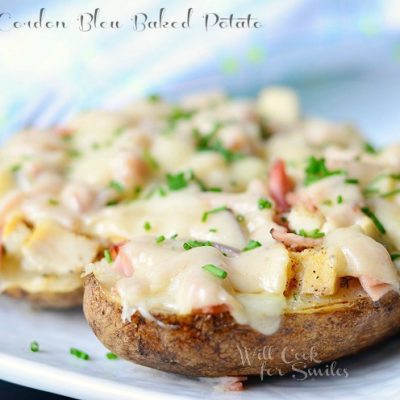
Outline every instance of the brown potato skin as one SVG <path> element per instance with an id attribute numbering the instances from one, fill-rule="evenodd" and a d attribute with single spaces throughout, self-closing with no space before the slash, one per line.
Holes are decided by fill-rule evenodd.
<path id="1" fill-rule="evenodd" d="M 24 290 L 16 287 L 5 290 L 5 293 L 11 297 L 15 298 L 22 299 L 29 301 L 32 305 L 39 308 L 54 309 L 67 309 L 81 306 L 83 299 L 83 289 L 84 288 L 80 287 L 70 292 L 43 292 L 31 293 Z"/>
<path id="2" fill-rule="evenodd" d="M 175 328 L 164 327 L 135 313 L 129 323 L 122 322 L 120 306 L 109 298 L 93 275 L 89 275 L 85 280 L 84 305 L 85 316 L 97 337 L 111 351 L 121 357 L 139 364 L 161 370 L 185 375 L 210 377 L 284 374 L 293 371 L 292 364 L 299 368 L 304 368 L 355 353 L 388 337 L 400 329 L 400 296 L 394 292 L 387 293 L 379 302 L 374 303 L 367 297 L 361 297 L 353 302 L 341 304 L 337 307 L 318 308 L 315 312 L 286 314 L 282 316 L 280 329 L 273 335 L 266 336 L 245 325 L 238 325 L 228 312 L 216 314 L 195 314 L 189 315 L 153 314 L 158 320 Z M 243 351 L 247 348 L 249 357 L 243 360 L 239 348 Z M 294 354 L 308 359 L 301 362 L 294 361 Z"/>

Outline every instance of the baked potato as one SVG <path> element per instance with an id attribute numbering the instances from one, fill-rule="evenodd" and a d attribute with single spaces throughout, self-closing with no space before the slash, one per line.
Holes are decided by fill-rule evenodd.
<path id="1" fill-rule="evenodd" d="M 377 304 L 364 294 L 351 299 L 308 308 L 298 311 L 287 309 L 282 317 L 279 329 L 275 334 L 265 335 L 247 325 L 238 324 L 228 311 L 211 313 L 195 313 L 184 315 L 161 313 L 153 313 L 154 319 L 149 319 L 137 312 L 133 314 L 129 322 L 124 322 L 121 317 L 122 310 L 120 304 L 111 298 L 93 275 L 89 275 L 85 282 L 84 311 L 86 318 L 97 337 L 112 352 L 125 359 L 152 368 L 192 376 L 214 377 L 260 375 L 280 375 L 356 353 L 387 338 L 399 330 L 400 324 L 400 296 L 393 292 L 387 293 Z"/>

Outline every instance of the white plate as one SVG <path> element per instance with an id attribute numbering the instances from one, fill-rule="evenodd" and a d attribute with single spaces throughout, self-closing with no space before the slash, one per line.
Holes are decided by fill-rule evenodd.
<path id="1" fill-rule="evenodd" d="M 252 381 L 243 393 L 226 393 L 216 390 L 214 380 L 188 378 L 156 371 L 120 360 L 109 360 L 105 357 L 107 350 L 98 342 L 87 325 L 80 311 L 56 312 L 35 310 L 25 303 L 2 297 L 0 301 L 0 378 L 27 386 L 77 398 L 102 400 L 147 399 L 165 400 L 170 399 L 229 399 L 233 397 L 237 399 L 320 399 L 322 393 L 329 393 L 329 399 L 362 399 L 375 398 L 378 391 L 380 399 L 397 399 L 400 394 L 400 337 L 395 338 L 358 356 L 338 361 L 333 370 L 346 368 L 349 374 L 348 378 L 328 376 L 313 378 L 309 377 L 302 381 L 296 380 L 291 376 L 280 378 L 267 378 L 261 383 L 257 380 Z M 88 362 L 69 355 L 69 347 L 75 347 L 88 352 L 91 358 Z M 41 348 L 38 353 L 31 353 L 30 342 L 37 340 Z M 320 371 L 326 371 L 324 365 Z"/>

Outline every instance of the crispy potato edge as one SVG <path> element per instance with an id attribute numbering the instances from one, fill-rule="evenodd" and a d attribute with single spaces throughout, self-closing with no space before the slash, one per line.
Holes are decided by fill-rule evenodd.
<path id="1" fill-rule="evenodd" d="M 123 358 L 145 366 L 165 371 L 191 376 L 217 377 L 224 376 L 242 376 L 266 374 L 271 375 L 283 374 L 293 371 L 293 367 L 304 368 L 356 353 L 387 338 L 400 329 L 400 296 L 394 292 L 387 293 L 379 302 L 373 302 L 367 297 L 363 297 L 351 303 L 335 308 L 319 309 L 314 313 L 288 313 L 282 316 L 280 328 L 276 333 L 266 336 L 246 325 L 237 324 L 229 313 L 180 315 L 168 314 L 153 314 L 157 321 L 146 319 L 137 311 L 132 317 L 130 322 L 123 322 L 121 318 L 121 307 L 110 298 L 93 275 L 89 275 L 85 280 L 84 300 L 83 304 L 85 317 L 99 340 L 112 352 Z"/>

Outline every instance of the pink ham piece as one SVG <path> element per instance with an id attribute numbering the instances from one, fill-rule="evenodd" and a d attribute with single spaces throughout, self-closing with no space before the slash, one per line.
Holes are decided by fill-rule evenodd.
<path id="1" fill-rule="evenodd" d="M 133 273 L 133 266 L 129 257 L 124 253 L 123 249 L 124 248 L 120 249 L 116 258 L 114 262 L 114 269 L 116 270 L 124 276 L 127 277 L 131 277 Z"/>
<path id="2" fill-rule="evenodd" d="M 269 179 L 269 183 L 268 188 L 271 196 L 275 202 L 279 212 L 284 212 L 288 210 L 290 206 L 286 198 L 287 194 L 293 190 L 294 184 L 290 177 L 287 175 L 286 170 L 285 162 L 280 159 L 275 161 L 271 168 Z"/>
<path id="3" fill-rule="evenodd" d="M 376 279 L 367 277 L 365 276 L 360 276 L 359 279 L 360 283 L 362 287 L 365 291 L 371 298 L 373 301 L 377 301 L 382 297 L 388 292 L 392 290 L 392 286 L 386 283 L 384 283 Z"/>
<path id="4" fill-rule="evenodd" d="M 317 239 L 304 237 L 293 233 L 287 232 L 286 230 L 273 228 L 270 232 L 272 237 L 277 241 L 285 245 L 285 247 L 289 248 L 293 250 L 302 250 L 308 248 L 312 248 L 318 246 L 322 244 L 322 239 Z"/>

